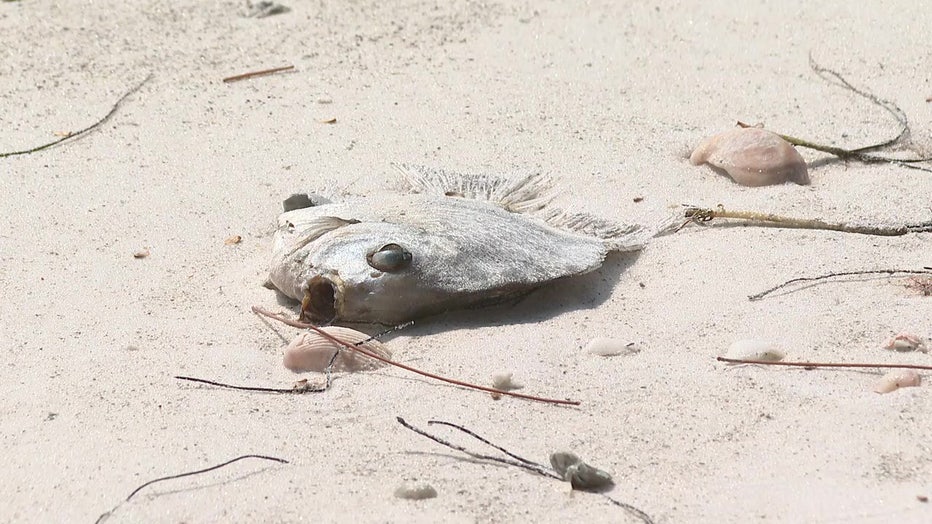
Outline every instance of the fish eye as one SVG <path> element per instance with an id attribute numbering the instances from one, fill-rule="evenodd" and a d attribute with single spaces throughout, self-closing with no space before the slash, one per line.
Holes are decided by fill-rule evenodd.
<path id="1" fill-rule="evenodd" d="M 370 266 L 380 271 L 389 272 L 396 272 L 410 265 L 413 257 L 411 253 L 401 246 L 397 244 L 392 243 L 385 245 L 376 251 L 367 255 L 367 261 Z"/>

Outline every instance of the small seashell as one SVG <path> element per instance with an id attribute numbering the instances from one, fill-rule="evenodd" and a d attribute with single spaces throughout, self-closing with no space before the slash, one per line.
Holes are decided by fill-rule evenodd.
<path id="1" fill-rule="evenodd" d="M 780 184 L 790 181 L 803 185 L 810 184 L 806 163 L 796 149 L 784 139 L 774 133 L 758 128 L 737 128 L 707 138 L 700 143 L 690 156 L 690 162 L 694 165 L 707 164 L 725 171 L 738 184 L 754 187 Z"/>
<path id="2" fill-rule="evenodd" d="M 341 346 L 312 331 L 299 334 L 287 347 L 284 354 L 284 366 L 290 370 L 298 373 L 305 372 L 325 372 L 335 351 L 339 350 Z M 342 350 L 333 363 L 332 372 L 354 372 L 375 369 L 385 364 L 381 362 L 350 350 Z M 354 344 L 369 339 L 369 335 L 347 328 L 334 326 L 320 328 L 325 332 L 350 344 Z M 371 340 L 360 346 L 385 358 L 390 358 L 391 354 L 383 344 L 376 340 Z"/>
<path id="3" fill-rule="evenodd" d="M 900 333 L 889 339 L 884 345 L 884 349 L 900 351 L 919 351 L 924 353 L 929 351 L 928 345 L 925 339 L 916 335 L 907 333 Z"/>
<path id="4" fill-rule="evenodd" d="M 585 491 L 600 491 L 614 485 L 612 477 L 606 472 L 587 464 L 574 454 L 569 452 L 557 452 L 550 455 L 550 461 L 553 468 L 564 480 L 570 482 L 572 488 Z"/>
<path id="5" fill-rule="evenodd" d="M 743 339 L 735 342 L 730 346 L 725 356 L 732 359 L 747 360 L 772 361 L 779 361 L 785 358 L 785 354 L 776 343 L 770 341 L 751 339 Z"/>
<path id="6" fill-rule="evenodd" d="M 630 355 L 638 352 L 639 350 L 633 342 L 627 343 L 622 340 L 604 337 L 598 337 L 593 339 L 585 346 L 584 351 L 591 354 L 604 357 L 609 357 L 621 355 Z"/>
<path id="7" fill-rule="evenodd" d="M 242 241 L 242 237 L 239 235 L 234 235 L 224 240 L 224 244 L 227 245 L 233 245 L 238 244 Z"/>
<path id="8" fill-rule="evenodd" d="M 508 391 L 522 389 L 524 386 L 513 381 L 513 373 L 509 372 L 498 372 L 492 374 L 492 387 L 499 390 Z"/>
<path id="9" fill-rule="evenodd" d="M 422 482 L 414 483 L 409 482 L 403 484 L 396 489 L 394 493 L 394 497 L 411 500 L 423 500 L 437 497 L 437 491 L 431 485 Z"/>
<path id="10" fill-rule="evenodd" d="M 874 391 L 880 394 L 888 393 L 904 387 L 918 387 L 921 383 L 921 376 L 914 370 L 897 370 L 886 374 L 875 384 Z"/>
<path id="11" fill-rule="evenodd" d="M 150 249 L 148 248 L 143 248 L 134 252 L 133 255 L 134 258 L 139 259 L 147 258 L 150 254 Z"/>

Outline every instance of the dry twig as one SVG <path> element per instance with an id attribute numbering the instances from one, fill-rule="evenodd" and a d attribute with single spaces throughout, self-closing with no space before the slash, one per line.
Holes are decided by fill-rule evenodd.
<path id="1" fill-rule="evenodd" d="M 121 505 L 129 501 L 138 493 L 145 488 L 156 483 L 201 474 L 216 470 L 241 460 L 252 458 L 276 462 L 284 464 L 289 464 L 287 460 L 270 456 L 249 454 L 237 457 L 220 464 L 199 470 L 159 478 L 146 482 L 135 489 L 121 502 L 110 510 L 100 515 L 96 521 L 97 524 L 101 523 L 114 513 Z"/>
<path id="2" fill-rule="evenodd" d="M 746 364 L 797 367 L 802 367 L 807 369 L 826 368 L 882 368 L 907 369 L 932 370 L 932 365 L 898 364 L 876 363 L 834 363 L 812 362 L 793 362 L 762 360 L 737 359 L 722 357 L 716 357 L 717 361 L 733 364 Z"/>
<path id="3" fill-rule="evenodd" d="M 505 465 L 517 467 L 536 474 L 561 481 L 565 480 L 552 469 L 545 466 L 523 458 L 489 441 L 464 427 L 452 423 L 434 420 L 428 421 L 428 425 L 442 425 L 454 428 L 500 451 L 515 460 L 476 453 L 415 427 L 399 416 L 395 420 L 404 427 L 437 443 L 465 454 L 476 459 L 489 461 Z M 642 510 L 634 506 L 617 500 L 603 493 L 597 493 L 604 497 L 613 504 L 626 510 L 646 524 L 653 524 L 652 518 Z"/>
<path id="4" fill-rule="evenodd" d="M 430 378 L 459 386 L 491 393 L 495 393 L 528 400 L 560 405 L 580 405 L 580 401 L 553 399 L 517 393 L 478 385 L 445 377 L 418 369 L 386 358 L 370 351 L 360 346 L 356 346 L 341 340 L 324 331 L 312 324 L 289 319 L 281 315 L 276 314 L 257 306 L 253 306 L 252 309 L 254 313 L 276 320 L 290 326 L 305 329 L 311 329 L 323 337 L 345 348 L 390 365 Z"/>
<path id="5" fill-rule="evenodd" d="M 800 277 L 789 280 L 766 290 L 748 297 L 749 301 L 756 301 L 766 297 L 776 291 L 795 283 L 804 282 L 814 282 L 836 277 L 862 275 L 871 275 L 884 274 L 893 276 L 899 274 L 932 274 L 932 267 L 925 267 L 920 270 L 886 269 L 840 272 L 835 272 L 813 277 Z"/>
<path id="6" fill-rule="evenodd" d="M 715 219 L 733 219 L 746 221 L 748 225 L 771 225 L 783 228 L 825 230 L 879 236 L 901 236 L 911 233 L 932 232 L 932 221 L 923 223 L 897 226 L 859 225 L 860 224 L 827 222 L 817 219 L 804 219 L 760 212 L 727 210 L 721 205 L 714 209 L 689 205 L 685 205 L 684 215 L 686 219 L 678 229 L 682 228 L 691 223 L 701 224 L 705 225 Z"/>
<path id="7" fill-rule="evenodd" d="M 223 83 L 230 83 L 262 76 L 266 76 L 281 72 L 293 70 L 295 66 L 291 65 L 286 66 L 251 72 L 246 73 L 223 78 Z"/>
<path id="8" fill-rule="evenodd" d="M 65 141 L 77 138 L 95 129 L 110 119 L 120 106 L 125 99 L 136 92 L 153 77 L 151 73 L 134 87 L 128 91 L 116 101 L 108 113 L 103 117 L 89 126 L 75 132 L 71 132 L 64 134 L 61 138 L 45 144 L 25 150 L 2 153 L 0 153 L 0 158 L 3 158 L 12 156 L 29 154 L 43 150 Z"/>

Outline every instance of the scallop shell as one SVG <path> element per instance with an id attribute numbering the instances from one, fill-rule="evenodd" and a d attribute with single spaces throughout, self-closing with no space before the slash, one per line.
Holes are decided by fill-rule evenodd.
<path id="1" fill-rule="evenodd" d="M 921 383 L 921 377 L 915 370 L 897 370 L 886 374 L 875 384 L 874 391 L 881 394 L 888 393 L 903 387 L 918 387 Z"/>
<path id="2" fill-rule="evenodd" d="M 734 181 L 741 185 L 755 187 L 780 184 L 790 181 L 806 186 L 810 181 L 806 164 L 796 149 L 784 139 L 774 133 L 758 128 L 736 128 L 707 138 L 700 143 L 689 158 L 693 166 L 705 163 L 725 171 Z"/>
<path id="3" fill-rule="evenodd" d="M 339 350 L 341 346 L 317 333 L 312 331 L 308 331 L 300 334 L 289 344 L 284 353 L 284 366 L 290 370 L 298 373 L 307 372 L 325 372 L 335 351 Z M 343 350 L 336 358 L 333 363 L 332 371 L 339 372 L 351 372 L 369 370 L 381 367 L 384 363 L 353 351 Z M 333 326 L 321 327 L 324 332 L 350 344 L 355 344 L 371 338 L 367 334 L 348 328 Z M 361 345 L 362 348 L 386 358 L 390 358 L 391 354 L 383 344 L 376 340 L 371 340 Z"/>
<path id="4" fill-rule="evenodd" d="M 929 351 L 929 347 L 924 338 L 917 335 L 906 333 L 900 333 L 891 338 L 885 343 L 884 348 L 889 350 L 904 351 L 919 351 L 924 353 Z"/>

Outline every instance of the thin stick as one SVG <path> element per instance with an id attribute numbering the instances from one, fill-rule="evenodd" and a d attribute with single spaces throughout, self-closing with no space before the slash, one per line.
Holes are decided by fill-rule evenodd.
<path id="1" fill-rule="evenodd" d="M 29 154 L 43 150 L 68 140 L 77 138 L 93 130 L 108 121 L 115 113 L 125 99 L 136 92 L 154 76 L 150 73 L 147 77 L 134 87 L 128 91 L 116 101 L 109 111 L 105 116 L 89 126 L 76 132 L 68 134 L 54 141 L 26 150 L 16 151 L 12 152 L 0 153 L 0 158 L 3 158 L 12 156 Z"/>
<path id="2" fill-rule="evenodd" d="M 788 362 L 763 360 L 735 359 L 723 357 L 716 357 L 717 361 L 733 364 L 746 364 L 765 365 L 795 367 L 814 368 L 882 368 L 907 369 L 932 370 L 932 366 L 928 365 L 898 364 L 860 363 L 831 363 L 809 362 Z"/>
<path id="3" fill-rule="evenodd" d="M 176 379 L 211 385 L 226 388 L 245 391 L 281 393 L 293 394 L 314 393 L 324 392 L 330 389 L 332 382 L 332 371 L 333 365 L 337 357 L 341 353 L 338 349 L 331 357 L 325 370 L 326 376 L 325 385 L 318 388 L 312 388 L 307 385 L 305 380 L 305 386 L 295 386 L 289 389 L 279 388 L 251 387 L 233 385 L 197 378 L 182 376 L 175 376 Z"/>
<path id="4" fill-rule="evenodd" d="M 313 324 L 292 320 L 264 309 L 258 306 L 253 306 L 252 311 L 257 314 L 271 318 L 293 327 L 313 330 L 323 337 L 350 350 L 358 352 L 366 356 L 396 367 L 436 380 L 472 389 L 546 403 L 561 405 L 581 405 L 580 401 L 553 399 L 516 393 L 478 385 L 445 377 L 428 372 L 388 359 L 359 346 L 352 345 L 337 338 L 322 330 Z"/>
<path id="5" fill-rule="evenodd" d="M 536 474 L 561 481 L 566 480 L 547 467 L 522 458 L 490 442 L 471 431 L 459 425 L 441 421 L 428 421 L 429 425 L 436 424 L 445 425 L 459 430 L 518 460 L 514 461 L 502 458 L 475 453 L 411 425 L 400 416 L 395 419 L 404 427 L 437 443 L 460 452 L 477 459 L 486 460 L 506 465 L 518 467 Z M 653 524 L 652 518 L 645 512 L 636 507 L 613 498 L 603 493 L 598 493 L 613 504 L 629 512 L 639 518 L 646 524 Z"/>
<path id="6" fill-rule="evenodd" d="M 902 274 L 932 274 L 932 267 L 928 267 L 921 270 L 885 269 L 856 271 L 838 272 L 812 277 L 800 277 L 789 280 L 766 290 L 748 297 L 749 301 L 756 301 L 762 299 L 776 291 L 795 283 L 804 282 L 811 282 L 823 280 L 836 277 L 860 275 L 883 274 L 891 275 Z"/>
<path id="7" fill-rule="evenodd" d="M 775 224 L 779 227 L 798 229 L 807 229 L 826 230 L 878 236 L 901 236 L 911 233 L 932 232 L 932 221 L 923 223 L 900 226 L 874 226 L 827 222 L 817 219 L 804 219 L 760 212 L 727 210 L 720 206 L 716 209 L 704 208 L 693 206 L 686 206 L 685 215 L 687 220 L 682 227 L 691 222 L 706 223 L 717 218 L 723 218 L 743 220 L 751 222 Z"/>
<path id="8" fill-rule="evenodd" d="M 110 510 L 100 515 L 96 521 L 96 523 L 102 522 L 111 515 L 124 503 L 128 502 L 138 493 L 143 489 L 151 485 L 159 482 L 181 478 L 206 473 L 226 466 L 241 460 L 252 458 L 276 462 L 288 465 L 289 461 L 280 458 L 262 455 L 257 455 L 251 454 L 237 457 L 218 465 L 195 471 L 189 472 L 158 478 L 147 482 L 141 485 L 134 490 L 121 502 Z"/>
<path id="9" fill-rule="evenodd" d="M 506 455 L 531 466 L 547 470 L 547 467 L 514 454 L 501 447 L 496 445 L 475 433 L 461 426 L 447 422 L 435 420 L 430 420 L 426 423 L 429 425 L 442 425 L 454 428 L 500 451 Z"/>
<path id="10" fill-rule="evenodd" d="M 442 445 L 460 452 L 477 459 L 490 461 L 502 464 L 518 467 L 535 473 L 562 481 L 563 479 L 549 468 L 521 459 L 517 461 L 472 452 L 461 446 L 452 443 L 413 426 L 406 422 L 401 416 L 395 418 L 402 426 Z"/>
<path id="11" fill-rule="evenodd" d="M 291 65 L 286 66 L 251 72 L 246 73 L 223 78 L 223 83 L 230 83 L 243 80 L 262 76 L 266 76 L 285 71 L 293 70 L 295 66 Z"/>

